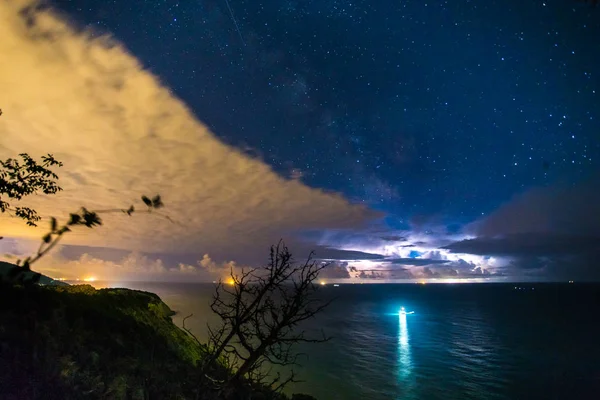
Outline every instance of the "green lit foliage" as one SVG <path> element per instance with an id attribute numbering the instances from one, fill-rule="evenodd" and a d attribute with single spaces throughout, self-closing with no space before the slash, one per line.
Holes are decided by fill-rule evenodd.
<path id="1" fill-rule="evenodd" d="M 53 399 L 187 399 L 202 398 L 200 388 L 193 384 L 198 380 L 196 364 L 202 351 L 191 338 L 174 324 L 170 317 L 174 313 L 155 294 L 124 289 L 95 289 L 90 285 L 60 286 L 0 286 L 0 394 L 0 398 Z"/>

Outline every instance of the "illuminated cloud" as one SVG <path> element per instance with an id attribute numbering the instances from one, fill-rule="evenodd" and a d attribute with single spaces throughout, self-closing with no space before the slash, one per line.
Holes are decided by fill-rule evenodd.
<path id="1" fill-rule="evenodd" d="M 518 195 L 488 215 L 460 229 L 449 229 L 430 217 L 413 218 L 409 230 L 388 233 L 384 235 L 379 232 L 333 232 L 324 236 L 324 240 L 343 249 L 370 254 L 380 254 L 382 258 L 350 263 L 349 268 L 354 277 L 366 277 L 367 271 L 376 268 L 388 277 L 392 277 L 395 269 L 402 268 L 416 277 L 431 279 L 450 279 L 545 280 L 600 280 L 600 269 L 596 266 L 600 256 L 600 193 L 597 176 L 592 180 L 575 184 L 557 184 L 552 186 L 532 189 Z"/>
<path id="2" fill-rule="evenodd" d="M 109 39 L 74 30 L 63 20 L 48 11 L 20 13 L 29 1 L 1 1 L 0 8 L 0 105 L 5 114 L 0 119 L 0 159 L 12 157 L 24 151 L 37 158 L 46 153 L 52 153 L 65 164 L 58 172 L 64 191 L 51 198 L 39 196 L 27 200 L 25 204 L 35 207 L 42 215 L 63 217 L 83 205 L 90 209 L 126 206 L 134 202 L 139 206 L 139 195 L 161 193 L 167 206 L 166 211 L 176 223 L 148 215 L 113 215 L 105 217 L 105 226 L 95 230 L 80 229 L 66 237 L 66 243 L 149 252 L 210 254 L 216 259 L 255 262 L 264 260 L 270 244 L 302 230 L 328 228 L 342 229 L 362 226 L 377 215 L 367 209 L 351 204 L 341 196 L 306 187 L 296 176 L 290 180 L 277 175 L 264 163 L 220 142 L 169 89 L 164 86 L 119 44 Z M 39 238 L 43 230 L 26 227 L 21 221 L 3 216 L 0 220 L 5 237 Z M 79 263 L 101 263 L 95 257 Z M 211 270 L 213 265 L 202 266 L 203 259 L 199 268 Z"/>
<path id="3" fill-rule="evenodd" d="M 350 232 L 335 231 L 323 233 L 320 243 L 330 243 L 330 247 L 336 247 L 334 255 L 347 261 L 345 264 L 351 278 L 362 281 L 408 281 L 433 279 L 437 280 L 441 279 L 466 280 L 495 278 L 499 280 L 512 261 L 510 258 L 492 257 L 486 254 L 471 254 L 467 252 L 454 252 L 443 247 L 471 237 L 463 234 L 449 234 L 444 227 L 431 225 L 426 233 L 420 230 L 388 231 L 383 233 L 378 229 L 357 230 Z"/>
<path id="4" fill-rule="evenodd" d="M 231 261 L 222 263 L 218 263 L 212 260 L 208 254 L 205 254 L 201 260 L 199 260 L 197 264 L 201 273 L 206 274 L 214 279 L 218 279 L 223 277 L 230 276 L 232 272 L 236 275 L 240 273 L 241 269 L 235 262 Z M 198 270 L 198 268 L 194 269 Z"/>
<path id="5" fill-rule="evenodd" d="M 345 279 L 349 279 L 351 276 L 348 269 L 348 262 L 334 262 L 329 264 L 321 271 L 320 276 L 321 278 L 326 279 L 336 280 Z"/>
<path id="6" fill-rule="evenodd" d="M 86 253 L 82 254 L 76 258 L 66 258 L 60 249 L 41 259 L 35 266 L 35 270 L 46 275 L 67 280 L 84 279 L 91 276 L 100 281 L 167 281 L 200 282 L 212 281 L 226 278 L 232 269 L 235 274 L 241 269 L 233 262 L 218 263 L 212 260 L 208 254 L 204 256 L 194 264 L 180 263 L 175 263 L 136 252 L 131 252 L 118 259 L 108 260 Z"/>
<path id="7" fill-rule="evenodd" d="M 436 259 L 426 258 L 400 258 L 398 259 L 394 259 L 388 260 L 389 263 L 395 265 L 399 265 L 420 266 L 427 265 L 440 264 L 449 263 L 451 260 Z"/>
<path id="8" fill-rule="evenodd" d="M 443 246 L 445 250 L 455 253 L 467 253 L 471 256 L 496 256 L 502 258 L 505 262 L 496 269 L 507 276 L 551 280 L 600 280 L 600 269 L 596 265 L 600 256 L 600 191 L 597 184 L 598 176 L 589 181 L 572 184 L 558 184 L 547 187 L 535 188 L 518 195 L 487 216 L 465 227 L 471 236 Z"/>

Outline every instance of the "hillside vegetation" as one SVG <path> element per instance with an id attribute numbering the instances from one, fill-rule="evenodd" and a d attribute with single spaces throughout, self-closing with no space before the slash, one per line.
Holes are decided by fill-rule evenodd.
<path id="1" fill-rule="evenodd" d="M 220 399 L 221 395 L 199 372 L 199 365 L 206 350 L 183 330 L 172 323 L 171 316 L 175 314 L 156 294 L 125 289 L 95 289 L 89 285 L 63 286 L 18 286 L 3 284 L 0 288 L 0 392 L 4 399 Z M 274 393 L 266 387 L 242 387 L 233 397 L 241 399 L 286 399 L 283 395 Z M 303 395 L 295 395 L 296 400 L 310 398 Z"/>

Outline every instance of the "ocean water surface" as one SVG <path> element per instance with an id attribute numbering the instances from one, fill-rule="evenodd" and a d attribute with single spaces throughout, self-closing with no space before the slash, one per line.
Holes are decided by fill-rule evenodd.
<path id="1" fill-rule="evenodd" d="M 349 399 L 600 399 L 600 285 L 584 284 L 456 284 L 452 285 L 382 284 L 343 284 L 338 287 L 327 285 L 321 288 L 320 295 L 334 301 L 326 311 L 306 324 L 305 330 L 322 330 L 333 339 L 326 343 L 301 345 L 298 350 L 306 354 L 298 371 L 303 382 L 292 385 L 289 392 L 304 392 L 323 400 Z M 214 288 L 212 284 L 155 283 L 129 283 L 125 284 L 106 283 L 105 286 L 122 286 L 156 293 L 179 314 L 173 320 L 181 327 L 183 316 L 194 314 L 185 323 L 201 340 L 205 338 L 206 324 L 217 322 L 208 307 Z M 399 316 L 400 306 L 415 314 Z"/>

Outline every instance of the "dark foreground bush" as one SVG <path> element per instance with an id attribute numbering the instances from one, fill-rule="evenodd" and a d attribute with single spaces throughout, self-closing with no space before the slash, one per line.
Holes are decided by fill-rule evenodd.
<path id="1" fill-rule="evenodd" d="M 3 399 L 214 399 L 220 397 L 209 382 L 202 379 L 198 366 L 205 351 L 188 334 L 173 324 L 171 317 L 174 313 L 155 294 L 124 289 L 107 289 L 97 290 L 88 285 L 68 286 L 33 286 L 23 287 L 0 284 L 0 391 Z M 286 398 L 263 388 L 240 387 L 234 398 L 281 399 Z"/>

